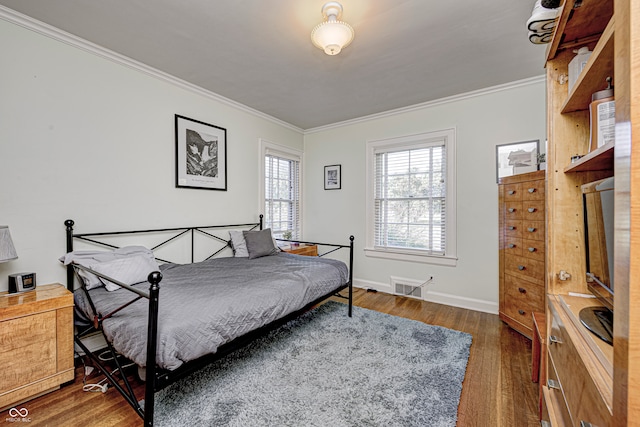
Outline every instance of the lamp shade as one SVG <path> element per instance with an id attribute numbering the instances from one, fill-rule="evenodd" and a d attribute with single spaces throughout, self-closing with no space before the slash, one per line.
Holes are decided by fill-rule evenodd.
<path id="1" fill-rule="evenodd" d="M 327 2 L 322 9 L 322 13 L 326 20 L 315 27 L 311 33 L 311 37 L 313 44 L 323 50 L 327 55 L 337 55 L 345 47 L 350 44 L 354 37 L 355 33 L 353 29 L 349 24 L 339 20 L 342 13 L 342 7 L 340 3 L 336 2 Z"/>
<path id="2" fill-rule="evenodd" d="M 8 226 L 4 226 L 0 225 L 0 262 L 4 262 L 12 260 L 18 258 L 10 233 Z"/>
<path id="3" fill-rule="evenodd" d="M 329 55 L 336 55 L 354 39 L 354 31 L 350 25 L 341 21 L 327 21 L 316 26 L 312 32 L 312 42 L 318 47 L 324 50 L 325 53 Z"/>

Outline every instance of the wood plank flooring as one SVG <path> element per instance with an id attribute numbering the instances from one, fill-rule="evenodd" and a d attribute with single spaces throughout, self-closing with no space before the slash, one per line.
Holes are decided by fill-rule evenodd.
<path id="1" fill-rule="evenodd" d="M 494 315 L 385 294 L 354 290 L 354 305 L 470 333 L 473 339 L 458 412 L 458 426 L 506 426 L 540 426 L 537 417 L 538 385 L 531 382 L 531 341 L 509 328 Z M 78 367 L 74 383 L 16 407 L 29 409 L 29 426 L 113 426 L 136 427 L 144 425 L 141 420 L 115 389 L 110 389 L 105 393 L 82 392 L 83 368 Z M 137 383 L 135 389 L 141 398 L 144 393 L 141 383 Z M 0 413 L 0 422 L 10 418 L 6 410 Z M 28 425 L 24 423 L 10 423 L 6 425 Z"/>

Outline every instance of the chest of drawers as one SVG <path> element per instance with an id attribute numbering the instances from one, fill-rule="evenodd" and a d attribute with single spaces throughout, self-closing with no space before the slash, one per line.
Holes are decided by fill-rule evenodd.
<path id="1" fill-rule="evenodd" d="M 545 170 L 501 178 L 499 185 L 499 314 L 502 320 L 514 329 L 529 337 L 533 336 L 532 312 L 544 312 L 545 303 Z"/>

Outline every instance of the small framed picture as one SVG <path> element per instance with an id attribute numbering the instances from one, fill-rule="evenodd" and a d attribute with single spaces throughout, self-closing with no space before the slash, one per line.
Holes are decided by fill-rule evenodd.
<path id="1" fill-rule="evenodd" d="M 176 165 L 176 187 L 180 187 L 227 191 L 227 184 L 226 129 L 186 117 L 175 115 Z"/>
<path id="2" fill-rule="evenodd" d="M 533 140 L 521 142 L 497 145 L 496 148 L 496 179 L 498 183 L 500 178 L 529 172 L 538 171 L 539 140 Z"/>
<path id="3" fill-rule="evenodd" d="M 332 190 L 341 189 L 341 165 L 332 165 L 324 167 L 324 190 Z"/>

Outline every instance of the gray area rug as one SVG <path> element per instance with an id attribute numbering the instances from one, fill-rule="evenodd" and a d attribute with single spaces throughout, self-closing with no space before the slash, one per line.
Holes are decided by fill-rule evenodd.
<path id="1" fill-rule="evenodd" d="M 472 339 L 469 334 L 360 308 L 354 307 L 353 318 L 348 318 L 346 304 L 328 302 L 279 328 L 263 338 L 157 393 L 155 423 L 158 427 L 183 425 L 244 427 L 257 426 L 335 427 L 350 426 L 455 426 L 458 406 Z"/>

